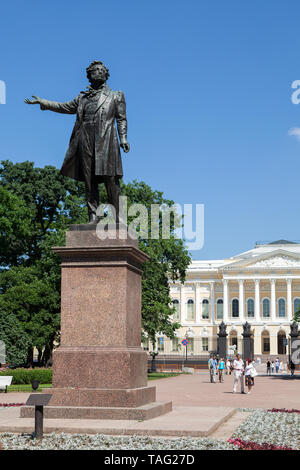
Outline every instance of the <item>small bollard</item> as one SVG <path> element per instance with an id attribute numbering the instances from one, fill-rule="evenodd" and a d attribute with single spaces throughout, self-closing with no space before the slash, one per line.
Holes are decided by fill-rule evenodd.
<path id="1" fill-rule="evenodd" d="M 50 394 L 39 394 L 35 393 L 30 395 L 26 403 L 26 406 L 35 406 L 35 426 L 34 437 L 38 439 L 42 439 L 43 437 L 43 407 L 47 405 L 48 405 L 52 395 Z"/>

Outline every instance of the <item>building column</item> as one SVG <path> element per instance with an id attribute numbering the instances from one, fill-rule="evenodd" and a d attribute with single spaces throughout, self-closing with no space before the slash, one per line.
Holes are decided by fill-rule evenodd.
<path id="1" fill-rule="evenodd" d="M 199 324 L 200 322 L 200 313 L 201 315 L 200 308 L 200 283 L 198 282 L 196 282 L 195 289 L 195 293 L 196 311 L 196 324 Z"/>
<path id="2" fill-rule="evenodd" d="M 211 324 L 214 324 L 215 322 L 215 299 L 214 286 L 214 282 L 211 282 L 210 285 L 210 306 L 211 320 Z"/>
<path id="3" fill-rule="evenodd" d="M 180 322 L 185 322 L 186 318 L 185 306 L 184 293 L 184 285 L 181 284 L 180 289 Z"/>
<path id="4" fill-rule="evenodd" d="M 276 320 L 276 283 L 275 279 L 271 279 L 271 320 L 275 322 Z"/>
<path id="5" fill-rule="evenodd" d="M 239 316 L 241 321 L 244 322 L 245 317 L 244 312 L 244 280 L 239 280 Z"/>
<path id="6" fill-rule="evenodd" d="M 229 318 L 228 310 L 229 304 L 228 300 L 229 298 L 229 294 L 228 281 L 227 279 L 223 279 L 223 320 L 225 323 L 228 322 Z"/>
<path id="7" fill-rule="evenodd" d="M 292 307 L 292 278 L 291 280 L 290 278 L 286 280 L 287 284 L 287 321 L 291 322 L 293 318 Z"/>
<path id="8" fill-rule="evenodd" d="M 258 322 L 260 322 L 260 281 L 259 279 L 255 279 L 255 320 Z"/>

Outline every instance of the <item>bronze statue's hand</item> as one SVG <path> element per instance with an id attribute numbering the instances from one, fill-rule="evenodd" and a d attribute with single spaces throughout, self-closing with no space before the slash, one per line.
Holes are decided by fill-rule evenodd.
<path id="1" fill-rule="evenodd" d="M 127 141 L 125 142 L 121 142 L 120 145 L 124 152 L 127 153 L 129 152 L 130 148 L 130 146 L 128 142 Z"/>
<path id="2" fill-rule="evenodd" d="M 34 95 L 31 96 L 35 99 L 33 100 L 31 100 L 27 98 L 23 101 L 27 104 L 40 104 L 42 103 L 42 99 Z"/>

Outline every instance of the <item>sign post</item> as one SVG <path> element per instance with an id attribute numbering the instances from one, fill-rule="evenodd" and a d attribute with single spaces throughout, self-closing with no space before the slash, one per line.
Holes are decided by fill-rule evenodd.
<path id="1" fill-rule="evenodd" d="M 35 426 L 34 437 L 38 439 L 42 439 L 43 437 L 43 407 L 47 405 L 48 405 L 52 395 L 50 394 L 31 394 L 28 399 L 26 403 L 27 406 L 35 406 Z"/>
<path id="2" fill-rule="evenodd" d="M 186 348 L 186 362 L 187 360 L 187 347 L 189 343 L 190 342 L 186 339 L 185 339 L 181 341 L 183 342 L 182 343 Z"/>

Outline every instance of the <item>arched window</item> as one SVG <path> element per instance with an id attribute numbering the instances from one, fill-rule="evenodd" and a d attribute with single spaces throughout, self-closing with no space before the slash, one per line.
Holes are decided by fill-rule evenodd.
<path id="1" fill-rule="evenodd" d="M 277 354 L 286 354 L 286 335 L 285 331 L 282 330 L 278 332 L 277 337 Z"/>
<path id="2" fill-rule="evenodd" d="M 174 309 L 175 307 L 175 312 L 173 316 L 174 320 L 179 320 L 180 312 L 180 305 L 178 300 L 176 299 L 173 299 L 172 301 Z"/>
<path id="3" fill-rule="evenodd" d="M 280 298 L 278 302 L 278 315 L 280 318 L 284 318 L 285 316 L 285 299 L 281 298 Z"/>
<path id="4" fill-rule="evenodd" d="M 189 299 L 187 303 L 187 320 L 190 321 L 194 320 L 194 301 L 191 299 Z"/>
<path id="5" fill-rule="evenodd" d="M 294 314 L 298 312 L 300 309 L 300 298 L 295 298 L 294 301 Z"/>
<path id="6" fill-rule="evenodd" d="M 233 299 L 232 302 L 232 317 L 236 318 L 239 317 L 239 300 L 237 299 Z"/>
<path id="7" fill-rule="evenodd" d="M 202 302 L 202 319 L 208 319 L 209 317 L 209 301 L 206 299 L 205 298 Z"/>
<path id="8" fill-rule="evenodd" d="M 217 319 L 223 319 L 223 299 L 218 299 L 217 302 Z"/>
<path id="9" fill-rule="evenodd" d="M 270 316 L 270 300 L 268 299 L 264 299 L 263 302 L 263 317 L 265 318 L 269 318 Z"/>
<path id="10" fill-rule="evenodd" d="M 250 298 L 250 299 L 247 300 L 247 315 L 249 318 L 253 318 L 254 316 L 254 300 Z"/>

